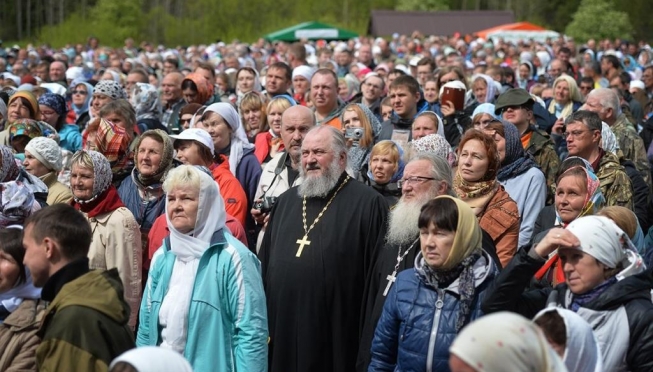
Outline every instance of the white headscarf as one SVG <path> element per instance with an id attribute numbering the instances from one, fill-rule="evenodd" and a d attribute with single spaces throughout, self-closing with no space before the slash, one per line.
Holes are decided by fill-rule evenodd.
<path id="1" fill-rule="evenodd" d="M 197 173 L 200 177 L 199 204 L 195 227 L 191 232 L 184 234 L 175 229 L 170 220 L 168 212 L 169 204 L 166 200 L 166 219 L 170 233 L 170 250 L 176 257 L 173 267 L 168 290 L 163 300 L 159 314 L 159 323 L 163 326 L 161 347 L 171 349 L 183 354 L 187 338 L 188 326 L 188 314 L 193 287 L 200 259 L 204 252 L 209 248 L 213 234 L 219 230 L 225 228 L 226 216 L 223 198 L 220 194 L 218 186 L 211 176 L 195 167 L 187 165 L 183 165 L 171 171 L 168 177 L 173 177 L 174 173 L 188 171 Z"/>
<path id="2" fill-rule="evenodd" d="M 608 124 L 602 121 L 602 131 L 601 147 L 604 151 L 616 154 L 617 150 L 619 149 L 619 145 L 616 137 L 614 133 Z"/>
<path id="3" fill-rule="evenodd" d="M 603 368 L 602 355 L 591 326 L 579 315 L 571 310 L 554 307 L 550 307 L 539 312 L 534 318 L 534 320 L 549 312 L 557 312 L 564 321 L 566 332 L 566 346 L 563 360 L 569 371 L 578 372 L 602 372 Z"/>
<path id="4" fill-rule="evenodd" d="M 634 275 L 640 273 L 646 269 L 646 267 L 632 242 L 625 232 L 618 227 L 613 221 L 606 217 L 602 216 L 584 216 L 573 221 L 568 225 L 566 229 L 576 236 L 580 242 L 580 249 L 610 268 L 615 268 L 621 263 L 624 269 L 617 274 L 617 279 L 621 280 L 628 276 Z"/>
<path id="5" fill-rule="evenodd" d="M 243 150 L 253 148 L 254 145 L 250 143 L 243 127 L 240 116 L 236 110 L 231 104 L 223 102 L 215 103 L 207 107 L 204 113 L 210 112 L 214 112 L 221 116 L 224 120 L 232 129 L 231 147 L 230 151 L 229 160 L 230 169 L 233 175 L 236 176 L 236 169 L 243 156 Z"/>
<path id="6" fill-rule="evenodd" d="M 500 312 L 482 317 L 462 329 L 450 348 L 450 353 L 455 355 L 477 371 L 484 372 L 526 371 L 533 372 L 567 372 L 565 365 L 548 343 L 539 328 L 527 319 L 517 314 L 506 312 Z"/>
<path id="7" fill-rule="evenodd" d="M 495 81 L 490 76 L 483 74 L 479 74 L 472 76 L 471 83 L 472 81 L 472 88 L 473 90 L 473 85 L 476 80 L 480 78 L 486 82 L 486 92 L 485 103 L 492 103 L 495 101 L 498 91 L 497 86 L 496 88 Z M 478 96 L 477 99 L 478 101 Z"/>
<path id="8" fill-rule="evenodd" d="M 125 352 L 113 360 L 110 365 L 109 369 L 113 368 L 118 362 L 125 362 L 130 364 L 139 372 L 156 372 L 163 371 L 186 372 L 194 372 L 189 362 L 179 353 L 159 347 L 148 346 L 131 349 Z"/>

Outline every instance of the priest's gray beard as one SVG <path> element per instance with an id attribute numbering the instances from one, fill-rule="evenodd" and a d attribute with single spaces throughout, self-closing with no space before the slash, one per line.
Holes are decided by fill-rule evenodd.
<path id="1" fill-rule="evenodd" d="M 327 169 L 323 169 L 323 175 L 307 175 L 303 166 L 299 166 L 299 172 L 302 182 L 298 188 L 298 193 L 300 197 L 312 198 L 316 197 L 323 198 L 335 187 L 343 171 L 344 170 L 339 169 L 338 158 L 334 156 L 334 159 L 328 167 Z M 314 169 L 318 169 L 319 165 L 307 165 L 308 170 Z"/>
<path id="2" fill-rule="evenodd" d="M 417 196 L 413 200 L 407 201 L 402 197 L 390 213 L 388 231 L 386 235 L 386 243 L 393 245 L 406 245 L 412 243 L 419 234 L 418 222 L 422 206 L 437 196 L 437 189 L 434 188 L 427 193 Z"/>

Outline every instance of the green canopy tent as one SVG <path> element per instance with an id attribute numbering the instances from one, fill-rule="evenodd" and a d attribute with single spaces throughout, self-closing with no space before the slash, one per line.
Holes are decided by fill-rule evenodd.
<path id="1" fill-rule="evenodd" d="M 270 41 L 293 41 L 301 39 L 317 40 L 321 39 L 330 40 L 346 40 L 360 36 L 357 33 L 350 31 L 338 28 L 325 24 L 317 22 L 306 22 L 268 34 L 264 38 Z"/>

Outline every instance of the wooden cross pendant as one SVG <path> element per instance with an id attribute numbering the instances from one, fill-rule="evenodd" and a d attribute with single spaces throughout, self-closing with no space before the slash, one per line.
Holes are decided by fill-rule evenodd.
<path id="1" fill-rule="evenodd" d="M 389 275 L 388 275 L 386 279 L 388 280 L 388 282 L 383 294 L 384 298 L 388 293 L 392 285 L 396 280 L 396 271 Z"/>
<path id="2" fill-rule="evenodd" d="M 300 257 L 303 250 L 304 246 L 312 244 L 311 243 L 311 241 L 307 240 L 307 235 L 303 235 L 305 236 L 301 239 L 298 239 L 296 242 L 299 246 L 297 253 L 296 252 L 296 257 Z"/>

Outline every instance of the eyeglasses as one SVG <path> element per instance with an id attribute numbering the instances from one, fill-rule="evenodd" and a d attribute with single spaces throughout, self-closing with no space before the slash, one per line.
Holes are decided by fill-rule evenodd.
<path id="1" fill-rule="evenodd" d="M 483 120 L 479 122 L 477 121 L 473 122 L 473 124 L 475 127 L 479 127 L 479 126 L 483 128 L 487 126 L 495 120 L 491 120 L 489 119 L 487 120 Z"/>
<path id="2" fill-rule="evenodd" d="M 569 137 L 578 138 L 583 134 L 586 132 L 590 131 L 588 130 L 576 130 L 578 131 L 565 132 L 562 134 L 563 138 L 567 139 Z"/>
<path id="3" fill-rule="evenodd" d="M 436 179 L 431 177 L 411 176 L 413 177 L 404 178 L 399 181 L 398 182 L 398 188 L 402 188 L 411 184 L 420 184 L 429 181 L 433 181 Z"/>
<path id="4" fill-rule="evenodd" d="M 74 90 L 71 92 L 74 96 L 76 94 L 83 95 L 87 95 L 88 93 L 87 91 L 83 90 Z"/>

